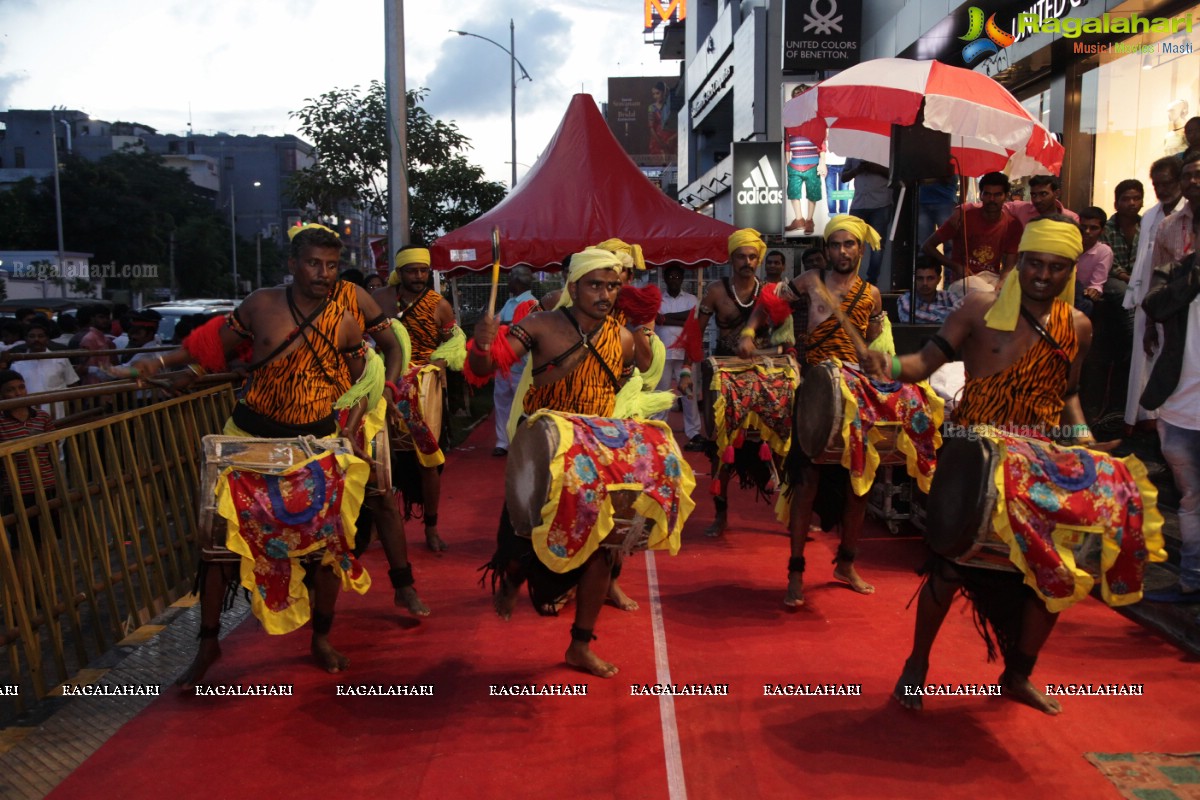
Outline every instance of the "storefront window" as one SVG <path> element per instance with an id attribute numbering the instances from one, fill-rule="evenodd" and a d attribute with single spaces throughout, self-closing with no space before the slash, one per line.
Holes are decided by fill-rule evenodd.
<path id="1" fill-rule="evenodd" d="M 1083 61 L 1080 88 L 1080 133 L 1094 137 L 1094 171 L 1090 202 L 1112 212 L 1113 191 L 1117 183 L 1126 178 L 1137 178 L 1146 185 L 1146 207 L 1156 202 L 1148 184 L 1149 167 L 1158 158 L 1185 150 L 1182 128 L 1188 118 L 1200 115 L 1200 5 L 1189 12 L 1194 22 L 1192 31 L 1180 30 L 1172 34 L 1146 34 L 1119 41 L 1099 43 L 1103 50 Z"/>

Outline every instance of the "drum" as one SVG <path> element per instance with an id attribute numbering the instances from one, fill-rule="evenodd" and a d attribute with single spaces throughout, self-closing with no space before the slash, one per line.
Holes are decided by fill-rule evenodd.
<path id="1" fill-rule="evenodd" d="M 800 368 L 794 357 L 789 355 L 758 355 L 749 359 L 716 356 L 707 358 L 701 365 L 701 377 L 703 389 L 703 431 L 706 438 L 712 440 L 717 438 L 718 428 L 716 417 L 716 402 L 721 392 L 713 388 L 714 376 L 723 373 L 736 381 L 736 376 L 760 366 L 768 368 L 787 367 L 791 369 L 793 390 L 800 382 Z M 752 397 L 747 397 L 741 406 L 757 413 L 764 420 L 771 418 L 773 409 L 755 408 L 760 403 Z M 791 407 L 792 397 L 778 398 Z M 735 394 L 739 393 L 735 382 Z"/>
<path id="2" fill-rule="evenodd" d="M 202 561 L 237 562 L 241 557 L 226 547 L 226 522 L 216 511 L 216 490 L 219 474 L 228 467 L 243 467 L 270 474 L 281 474 L 317 454 L 329 451 L 339 454 L 353 454 L 350 440 L 344 438 L 320 439 L 313 437 L 285 438 L 257 438 L 216 435 L 203 436 L 203 461 L 201 467 L 201 488 L 199 498 L 199 544 Z M 381 432 L 384 438 L 376 437 L 374 447 L 384 446 L 382 452 L 386 453 L 386 432 Z M 390 460 L 385 458 L 384 462 L 390 467 Z"/>
<path id="3" fill-rule="evenodd" d="M 1008 571 L 1018 571 L 1009 559 L 1010 547 L 994 532 L 992 520 L 999 494 L 996 484 L 996 474 L 1004 459 L 1003 451 L 997 442 L 983 435 L 948 437 L 939 453 L 938 466 L 928 498 L 924 537 L 927 543 L 934 552 L 963 565 Z M 1073 547 L 1082 543 L 1082 532 L 1060 529 L 1054 533 L 1055 543 Z"/>
<path id="4" fill-rule="evenodd" d="M 418 406 L 423 420 L 435 442 L 440 441 L 442 429 L 444 404 L 443 369 L 435 365 L 427 365 L 414 372 L 410 370 L 409 379 L 415 375 L 417 383 Z M 404 426 L 393 433 L 392 449 L 402 451 L 411 451 L 416 449 L 406 418 Z"/>
<path id="5" fill-rule="evenodd" d="M 372 440 L 371 445 L 365 453 L 370 457 L 373 473 L 372 487 L 380 491 L 390 491 L 392 484 L 392 461 L 390 456 L 389 435 L 387 426 L 383 425 Z"/>
<path id="6" fill-rule="evenodd" d="M 996 443 L 984 437 L 953 437 L 944 441 L 938 456 L 938 465 L 926 504 L 925 541 L 935 553 L 965 565 L 1012 571 L 1016 570 L 1008 558 L 1009 547 L 994 533 L 991 522 L 998 496 L 995 475 L 1002 456 Z"/>
<path id="7" fill-rule="evenodd" d="M 793 439 L 815 464 L 841 464 L 845 447 L 843 432 L 845 400 L 842 391 L 842 368 L 829 360 L 809 368 L 797 393 L 795 412 L 793 416 Z M 896 441 L 900 423 L 877 422 L 873 428 L 884 436 L 875 445 L 882 466 L 905 464 L 905 455 L 897 449 Z"/>
<path id="8" fill-rule="evenodd" d="M 551 415 L 541 415 L 528 422 L 521 422 L 506 457 L 505 495 L 509 517 L 516 534 L 528 538 L 543 523 L 542 514 L 549 500 L 553 482 L 551 465 L 554 458 L 561 457 L 559 429 Z M 642 493 L 635 490 L 609 490 L 607 494 L 612 503 L 614 527 L 601 543 L 602 547 L 617 549 L 626 554 L 647 548 L 652 528 L 645 517 L 635 512 L 634 503 Z M 662 439 L 678 463 L 686 470 L 686 464 L 672 434 Z M 653 423 L 630 420 L 614 420 L 622 425 L 648 427 Z M 560 418 L 581 418 L 576 415 L 559 414 Z M 590 418 L 603 424 L 605 418 Z"/>

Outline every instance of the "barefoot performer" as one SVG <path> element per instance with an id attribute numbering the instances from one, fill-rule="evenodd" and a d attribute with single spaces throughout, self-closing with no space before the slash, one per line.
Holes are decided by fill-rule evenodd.
<path id="1" fill-rule="evenodd" d="M 383 397 L 366 415 L 359 433 L 358 445 L 364 450 L 390 418 L 397 422 L 400 415 L 396 404 L 402 397 L 398 383 L 406 371 L 409 345 L 400 324 L 383 312 L 367 290 L 349 280 L 341 279 L 335 283 L 329 301 L 339 304 L 351 313 L 364 335 L 372 338 L 384 360 L 386 381 Z M 412 567 L 409 561 L 403 522 L 396 503 L 394 486 L 377 486 L 372 484 L 367 491 L 357 525 L 356 555 L 361 556 L 369 543 L 370 527 L 373 522 L 377 529 L 389 566 L 388 576 L 394 591 L 394 604 L 417 616 L 429 616 L 430 612 L 415 589 Z M 289 237 L 293 238 L 312 224 L 289 229 Z M 350 389 L 349 375 L 342 370 L 343 392 Z M 374 459 L 390 458 L 390 453 L 371 454 Z"/>
<path id="2" fill-rule="evenodd" d="M 621 284 L 621 261 L 612 253 L 594 247 L 572 256 L 566 288 L 555 310 L 534 313 L 502 332 L 490 315 L 478 323 L 469 351 L 466 378 L 479 386 L 495 369 L 506 370 L 527 352 L 532 354 L 514 404 L 528 414 L 545 410 L 610 417 L 618 416 L 618 391 L 628 381 L 630 385 L 620 394 L 623 401 L 633 397 L 635 405 L 650 394 L 640 391 L 641 377 L 634 369 L 635 337 L 648 332 L 631 333 L 610 315 Z M 560 574 L 541 561 L 530 540 L 516 535 L 506 505 L 501 514 L 497 550 L 491 562 L 497 614 L 508 620 L 515 607 L 520 584 L 529 579 L 535 609 L 553 602 L 577 585 L 575 619 L 566 656 L 567 664 L 606 678 L 617 674 L 617 667 L 599 658 L 590 648 L 596 621 L 609 589 L 613 562 L 604 549 L 595 549 L 582 565 Z M 643 413 L 667 407 L 673 398 L 668 394 L 659 408 L 645 407 Z M 685 486 L 691 470 L 679 459 Z M 676 532 L 691 509 L 685 505 Z"/>
<path id="3" fill-rule="evenodd" d="M 732 276 L 708 285 L 698 306 L 696 316 L 686 322 L 680 344 L 683 348 L 698 351 L 697 341 L 702 337 L 710 319 L 715 316 L 718 335 L 714 356 L 719 358 L 736 356 L 751 357 L 756 349 L 770 347 L 769 334 L 755 339 L 745 353 L 738 353 L 738 343 L 761 296 L 763 284 L 756 273 L 768 247 L 756 229 L 744 228 L 729 236 L 727 244 Z M 715 442 L 707 443 L 706 449 L 712 465 L 715 518 L 705 535 L 720 536 L 727 528 L 729 483 L 735 473 L 745 486 L 752 484 L 768 499 L 776 488 L 776 472 L 769 445 L 756 437 L 748 437 L 739 429 L 735 443 L 724 447 L 722 436 L 714 429 Z M 790 435 L 790 402 L 796 376 L 789 370 L 787 375 L 773 370 L 752 386 L 760 396 L 737 398 L 738 403 L 764 420 L 765 425 L 771 411 L 763 406 L 782 406 L 781 398 L 786 393 L 789 418 L 776 437 L 780 442 Z M 704 413 L 709 421 L 716 419 L 714 408 L 705 408 Z M 710 386 L 701 386 L 699 390 L 705 394 Z"/>
<path id="4" fill-rule="evenodd" d="M 788 302 L 807 301 L 808 328 L 804 337 L 806 365 L 813 366 L 830 359 L 857 365 L 869 325 L 883 313 L 879 289 L 858 277 L 865 244 L 876 250 L 880 247 L 879 233 L 858 217 L 839 214 L 829 221 L 824 231 L 828 269 L 807 271 L 790 281 L 779 283 L 776 298 Z M 866 512 L 866 496 L 851 488 L 848 469 L 836 464 L 815 465 L 794 442 L 785 464 L 786 497 L 791 499 L 788 516 L 791 544 L 785 605 L 792 607 L 803 605 L 804 549 L 815 506 L 819 502 L 823 529 L 829 529 L 840 518 L 840 541 L 835 560 L 834 577 L 861 594 L 872 594 L 875 588 L 860 577 L 853 566 Z M 768 324 L 773 315 L 768 309 L 770 299 L 754 311 L 737 347 L 742 354 L 752 351 L 756 331 Z M 859 337 L 858 346 L 839 319 L 838 310 Z"/>
<path id="5" fill-rule="evenodd" d="M 337 235 L 323 226 L 310 225 L 292 237 L 289 270 L 295 280 L 291 286 L 260 289 L 248 296 L 234 313 L 216 318 L 188 336 L 181 349 L 165 354 L 140 354 L 129 366 L 113 369 L 114 374 L 148 379 L 162 370 L 194 364 L 198 370 L 227 371 L 226 358 L 238 351 L 250 365 L 247 386 L 225 427 L 225 435 L 277 438 L 346 436 L 354 442 L 366 410 L 382 396 L 384 371 L 380 358 L 364 346 L 360 325 L 345 307 L 329 299 L 337 279 L 342 243 Z M 294 542 L 270 535 L 276 528 L 291 536 L 309 536 L 300 545 L 325 554 L 315 573 L 315 596 L 312 611 L 312 652 L 317 664 L 332 674 L 345 669 L 349 661 L 328 642 L 339 585 L 364 593 L 371 582 L 353 556 L 354 523 L 368 481 L 369 466 L 357 457 L 338 457 L 340 469 L 319 464 L 306 480 L 290 486 L 288 498 L 313 491 L 326 498 L 326 506 L 319 507 L 314 493 L 307 513 L 280 506 L 278 525 L 261 523 L 254 509 L 274 509 L 282 487 L 253 490 L 261 476 L 251 474 L 236 487 L 234 473 L 228 473 L 231 502 L 219 509 L 229 522 L 229 538 L 241 553 L 251 553 L 251 543 L 269 555 L 267 562 L 279 568 L 279 544 L 287 555 L 287 568 L 266 570 L 260 584 L 256 568 L 265 558 L 242 557 L 241 582 L 251 593 L 253 609 L 269 633 L 286 633 L 302 625 L 311 616 L 307 595 L 296 571 L 300 569 Z M 218 641 L 222 600 L 234 576 L 226 563 L 202 563 L 198 580 L 201 604 L 200 646 L 195 661 L 178 682 L 187 688 L 199 682 L 221 653 Z M 314 511 L 326 517 L 314 533 L 309 515 Z M 255 502 L 240 515 L 236 497 Z M 350 408 L 339 424 L 338 407 Z M 340 496 L 340 513 L 333 513 L 334 499 Z M 343 392 L 351 379 L 354 383 L 350 392 Z"/>
<path id="6" fill-rule="evenodd" d="M 386 285 L 371 294 L 381 307 L 392 309 L 395 317 L 407 331 L 411 344 L 411 359 L 407 371 L 396 384 L 404 396 L 401 400 L 403 424 L 413 439 L 415 466 L 403 451 L 394 468 L 394 480 L 398 481 L 405 499 L 405 516 L 410 519 L 416 506 L 421 506 L 427 547 L 435 553 L 448 549 L 438 532 L 438 515 L 440 496 L 440 479 L 445 457 L 437 438 L 433 436 L 422 414 L 420 399 L 420 383 L 425 380 L 444 380 L 444 373 L 437 369 L 449 367 L 460 370 L 465 356 L 465 336 L 457 326 L 451 305 L 442 295 L 432 290 L 429 250 L 421 246 L 407 245 L 396 252 L 395 265 Z M 408 480 L 414 465 L 419 481 Z"/>
<path id="7" fill-rule="evenodd" d="M 666 364 L 666 346 L 653 331 L 658 309 L 661 305 L 661 290 L 653 283 L 640 288 L 631 284 L 636 274 L 647 270 L 640 245 L 627 243 L 618 238 L 610 238 L 593 246 L 614 254 L 620 261 L 619 272 L 622 284 L 609 315 L 618 323 L 634 334 L 634 363 L 642 373 L 645 391 L 656 391 Z M 607 601 L 622 611 L 634 611 L 640 608 L 639 604 L 625 593 L 618 580 L 621 572 L 623 560 L 618 554 L 615 558 Z M 552 310 L 559 306 L 564 292 L 560 289 L 548 293 L 540 300 L 539 307 L 544 310 Z M 571 256 L 566 256 L 563 270 L 569 272 Z M 560 610 L 564 602 L 555 600 L 553 611 Z M 518 410 L 511 413 L 510 420 L 521 414 Z"/>
<path id="8" fill-rule="evenodd" d="M 1060 702 L 1035 688 L 1029 677 L 1061 610 L 1088 595 L 1094 579 L 1075 567 L 1066 533 L 1103 530 L 1102 567 L 1104 598 L 1114 606 L 1138 601 L 1145 560 L 1162 560 L 1161 518 L 1144 467 L 1133 456 L 1120 460 L 1085 447 L 1096 443 L 1084 421 L 1077 390 L 1080 368 L 1091 342 L 1092 328 L 1084 314 L 1072 308 L 1075 261 L 1083 250 L 1078 226 L 1068 218 L 1052 215 L 1029 222 L 1020 241 L 1018 262 L 998 294 L 972 293 L 918 353 L 900 358 L 874 352 L 867 358 L 871 373 L 882 380 L 917 381 L 960 354 L 968 374 L 953 428 L 948 430 L 930 497 L 930 534 L 934 533 L 938 517 L 952 517 L 956 505 L 986 505 L 958 491 L 941 491 L 967 471 L 952 466 L 952 452 L 985 440 L 988 448 L 1002 454 L 1002 469 L 983 468 L 984 484 L 1000 495 L 988 522 L 997 538 L 1001 570 L 970 565 L 985 561 L 934 556 L 919 598 L 913 646 L 893 694 L 903 706 L 920 709 L 932 645 L 958 588 L 972 601 L 991 657 L 995 656 L 988 628 L 998 641 L 1005 665 L 999 680 L 1002 693 L 1051 715 L 1061 712 Z M 1082 446 L 1058 447 L 1047 439 L 1060 438 Z"/>

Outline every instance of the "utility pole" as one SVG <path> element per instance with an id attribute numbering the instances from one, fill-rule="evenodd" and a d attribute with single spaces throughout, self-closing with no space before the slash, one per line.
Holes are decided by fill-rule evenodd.
<path id="1" fill-rule="evenodd" d="M 57 127 L 55 119 L 55 110 L 53 106 L 50 111 L 51 123 L 50 128 L 54 170 L 54 180 L 57 238 L 57 256 L 56 273 L 58 278 L 64 281 L 63 285 L 65 294 L 64 250 L 63 217 L 61 199 L 59 171 L 59 161 L 57 155 Z M 47 297 L 47 284 L 45 279 L 41 281 L 43 298 Z"/>
<path id="2" fill-rule="evenodd" d="M 389 167 L 388 265 L 392 264 L 392 254 L 402 246 L 410 242 L 409 224 L 407 164 L 406 150 L 407 104 L 405 62 L 403 0 L 385 0 L 385 87 L 388 105 Z"/>

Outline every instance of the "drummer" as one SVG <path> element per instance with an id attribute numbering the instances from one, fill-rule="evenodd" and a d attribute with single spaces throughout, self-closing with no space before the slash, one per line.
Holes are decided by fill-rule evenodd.
<path id="1" fill-rule="evenodd" d="M 824 233 L 828 270 L 808 270 L 780 287 L 779 298 L 789 301 L 807 298 L 807 332 L 803 338 L 806 363 L 813 366 L 833 357 L 855 365 L 860 360 L 854 343 L 834 315 L 829 302 L 839 302 L 842 312 L 863 339 L 871 323 L 882 320 L 882 302 L 879 290 L 858 276 L 865 244 L 879 250 L 881 242 L 878 233 L 860 218 L 850 215 L 837 215 L 827 223 Z M 785 467 L 788 492 L 792 494 L 789 515 L 791 554 L 788 565 L 788 588 L 784 603 L 790 607 L 803 605 L 804 550 L 820 484 L 822 488 L 820 516 L 826 530 L 834 524 L 840 512 L 841 538 L 835 560 L 834 577 L 861 594 L 872 594 L 875 588 L 859 576 L 854 565 L 866 511 L 866 496 L 850 491 L 848 470 L 838 465 L 813 465 L 798 446 L 791 447 Z M 752 353 L 755 343 L 752 334 L 768 322 L 765 309 L 757 309 L 737 345 L 742 355 Z"/>
<path id="2" fill-rule="evenodd" d="M 395 501 L 395 489 L 391 486 L 374 486 L 367 490 L 357 527 L 356 554 L 361 554 L 369 543 L 369 526 L 374 523 L 389 564 L 389 579 L 394 591 L 394 605 L 406 607 L 415 616 L 430 616 L 430 611 L 415 589 L 412 565 L 409 560 L 403 522 Z M 367 413 L 364 424 L 364 441 L 373 438 L 378 429 L 387 424 L 388 408 L 396 415 L 397 384 L 404 371 L 402 347 L 391 327 L 391 318 L 383 312 L 367 290 L 347 278 L 344 271 L 331 290 L 330 301 L 341 305 L 353 315 L 364 336 L 370 336 L 385 363 L 385 388 L 379 407 Z M 289 229 L 290 239 L 307 229 L 330 229 L 312 223 Z M 339 373 L 344 392 L 350 388 L 347 375 Z M 390 453 L 377 453 L 373 456 L 378 459 L 390 458 Z"/>
<path id="3" fill-rule="evenodd" d="M 1020 239 L 1017 268 L 1009 273 L 1000 293 L 971 293 L 919 353 L 900 357 L 870 353 L 868 371 L 878 379 L 914 382 L 927 378 L 940 366 L 961 356 L 968 376 L 955 416 L 960 426 L 985 425 L 1049 430 L 1072 426 L 1076 444 L 1095 444 L 1085 422 L 1077 392 L 1080 369 L 1091 343 L 1092 329 L 1087 317 L 1072 307 L 1075 262 L 1083 249 L 1078 225 L 1064 216 L 1051 215 L 1029 222 Z M 921 696 L 912 690 L 925 684 L 931 648 L 957 589 L 962 588 L 974 601 L 999 639 L 1006 667 L 999 680 L 1003 693 L 1052 715 L 1062 710 L 1058 701 L 1037 689 L 1029 679 L 1037 658 L 1057 619 L 1030 588 L 1021 584 L 1023 575 L 960 565 L 939 557 L 931 568 L 919 599 L 913 647 L 893 694 L 907 708 L 921 708 Z M 997 575 L 1012 579 L 1009 591 L 1020 591 L 1019 608 L 998 608 Z"/>
<path id="4" fill-rule="evenodd" d="M 749 321 L 763 286 L 757 274 L 760 263 L 766 255 L 767 246 L 756 229 L 745 228 L 734 232 L 728 239 L 727 246 L 732 276 L 709 284 L 697 310 L 698 332 L 705 331 L 710 319 L 715 317 L 718 334 L 714 356 L 736 356 L 739 336 Z M 721 536 L 727 528 L 728 491 L 730 479 L 735 465 L 723 464 L 713 453 L 713 465 L 722 464 L 715 472 L 715 520 L 705 533 L 709 537 Z M 762 336 L 751 344 L 744 356 L 749 357 L 757 346 L 768 347 L 768 336 Z M 742 447 L 758 448 L 760 444 L 747 442 Z M 757 488 L 765 491 L 765 483 Z M 685 336 L 692 335 L 685 328 Z M 743 463 L 752 461 L 744 458 Z"/>
<path id="5" fill-rule="evenodd" d="M 292 237 L 289 269 L 294 281 L 289 287 L 262 288 L 248 296 L 234 313 L 215 319 L 189 335 L 182 348 L 165 354 L 143 354 L 113 373 L 148 379 L 162 370 L 196 364 L 215 370 L 227 371 L 226 358 L 249 345 L 253 378 L 226 425 L 226 434 L 263 437 L 332 436 L 356 433 L 366 408 L 360 402 L 340 429 L 333 404 L 344 391 L 338 374 L 347 367 L 359 390 L 363 388 L 365 359 L 377 357 L 366 353 L 359 324 L 342 305 L 328 301 L 337 278 L 342 246 L 340 238 L 326 227 L 313 225 Z M 178 682 L 186 688 L 199 682 L 222 653 L 218 642 L 223 597 L 234 576 L 222 565 L 204 565 L 199 579 L 201 608 L 198 656 Z M 354 579 L 343 563 L 353 564 L 352 554 L 316 569 L 311 651 L 319 666 L 333 674 L 345 669 L 349 662 L 328 641 L 339 584 Z M 265 610 L 261 620 L 270 632 L 279 622 Z M 301 608 L 289 608 L 292 616 L 307 616 L 307 603 Z M 381 385 L 384 371 L 374 370 L 374 376 Z M 355 493 L 346 490 L 344 503 Z"/>
<path id="6" fill-rule="evenodd" d="M 616 391 L 633 370 L 636 334 L 621 326 L 610 313 L 621 286 L 621 260 L 612 252 L 591 247 L 572 256 L 565 292 L 555 310 L 534 313 L 510 328 L 507 336 L 496 342 L 498 327 L 495 318 L 486 315 L 476 326 L 474 339 L 468 350 L 468 380 L 489 375 L 500 365 L 506 369 L 527 353 L 533 354 L 528 369 L 533 383 L 520 406 L 528 413 L 543 409 L 611 417 L 615 407 Z M 494 601 L 497 613 L 508 620 L 515 608 L 521 583 L 529 579 L 535 607 L 554 602 L 573 584 L 577 585 L 575 618 L 565 659 L 569 665 L 605 678 L 614 677 L 618 668 L 595 654 L 590 647 L 599 613 L 609 590 L 612 565 L 602 550 L 597 550 L 583 566 L 564 575 L 555 574 L 535 557 L 531 541 L 515 534 L 505 506 L 501 513 L 498 548 L 489 566 L 499 574 L 499 590 Z"/>
<path id="7" fill-rule="evenodd" d="M 389 309 L 407 331 L 412 349 L 408 372 L 397 384 L 401 392 L 410 395 L 409 402 L 401 404 L 407 411 L 406 425 L 414 443 L 419 482 L 405 481 L 411 471 L 397 468 L 393 474 L 405 498 L 405 516 L 410 517 L 415 506 L 423 506 L 424 531 L 428 549 L 434 552 L 443 552 L 448 548 L 438 531 L 441 469 L 446 456 L 426 425 L 419 402 L 412 402 L 419 396 L 418 375 L 431 361 L 445 367 L 445 362 L 433 357 L 434 350 L 458 336 L 463 338 L 456 324 L 452 307 L 446 299 L 432 288 L 429 250 L 419 245 L 407 245 L 397 251 L 394 268 L 385 286 L 372 292 L 372 296 L 381 308 Z"/>

